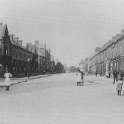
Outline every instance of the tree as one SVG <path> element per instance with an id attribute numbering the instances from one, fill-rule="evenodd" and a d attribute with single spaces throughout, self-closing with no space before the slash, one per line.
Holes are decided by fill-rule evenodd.
<path id="1" fill-rule="evenodd" d="M 56 73 L 60 73 L 65 72 L 65 70 L 63 64 L 61 62 L 57 62 L 55 66 L 55 71 Z"/>

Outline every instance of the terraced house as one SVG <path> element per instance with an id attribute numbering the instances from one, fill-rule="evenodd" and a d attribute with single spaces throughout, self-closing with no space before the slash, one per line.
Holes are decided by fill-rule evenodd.
<path id="1" fill-rule="evenodd" d="M 52 67 L 51 56 L 50 49 L 46 49 L 46 47 L 40 47 L 40 44 L 35 44 L 37 43 L 31 44 L 33 43 L 27 43 L 27 46 L 23 46 L 22 43 L 23 41 L 21 40 L 17 37 L 15 35 L 9 34 L 7 25 L 2 23 L 0 23 L 0 76 L 4 76 L 3 75 L 6 69 L 10 72 L 11 72 L 13 76 L 17 77 L 20 76 L 22 77 L 28 74 L 32 75 L 33 74 L 41 74 L 49 72 L 49 73 L 52 72 L 51 67 Z"/>
<path id="2" fill-rule="evenodd" d="M 90 56 L 89 63 L 89 69 L 91 73 L 96 73 L 102 75 L 108 74 L 112 74 L 113 71 L 117 71 L 118 73 L 119 74 L 124 72 L 124 31 L 122 30 L 120 34 L 118 34 L 115 36 L 101 47 L 100 49 L 96 51 L 94 55 L 91 58 Z"/>

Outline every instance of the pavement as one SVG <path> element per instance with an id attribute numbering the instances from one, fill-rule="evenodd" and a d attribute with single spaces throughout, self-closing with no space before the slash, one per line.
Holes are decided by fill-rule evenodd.
<path id="1" fill-rule="evenodd" d="M 52 75 L 50 74 L 47 74 L 43 75 L 31 76 L 28 78 L 29 77 L 17 78 L 10 78 L 10 85 L 15 85 L 20 83 L 29 81 L 33 79 L 36 79 L 46 77 Z M 4 81 L 5 79 L 4 78 L 0 78 L 0 86 L 3 86 L 4 85 Z"/>

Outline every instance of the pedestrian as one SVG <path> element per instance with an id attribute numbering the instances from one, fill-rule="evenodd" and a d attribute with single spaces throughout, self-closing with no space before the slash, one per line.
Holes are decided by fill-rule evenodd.
<path id="1" fill-rule="evenodd" d="M 78 70 L 77 74 L 76 72 L 77 80 L 77 86 L 78 86 L 82 84 L 83 85 L 82 75 L 80 70 Z"/>
<path id="2" fill-rule="evenodd" d="M 111 75 L 111 71 L 109 71 L 109 79 Z"/>
<path id="3" fill-rule="evenodd" d="M 116 88 L 118 97 L 120 95 L 121 95 L 122 88 L 123 84 L 123 78 L 122 76 L 118 82 L 117 80 L 117 87 Z"/>
<path id="4" fill-rule="evenodd" d="M 29 73 L 27 73 L 26 80 L 27 83 L 29 79 Z"/>
<path id="5" fill-rule="evenodd" d="M 96 78 L 97 76 L 97 71 L 96 73 Z"/>
<path id="6" fill-rule="evenodd" d="M 4 81 L 5 87 L 6 85 L 6 90 L 9 91 L 10 87 L 10 77 L 12 77 L 12 74 L 7 71 L 9 70 L 7 70 L 4 75 L 5 80 Z"/>
<path id="7" fill-rule="evenodd" d="M 113 83 L 114 85 L 117 80 L 118 75 L 117 71 L 113 71 L 113 81 L 114 79 Z"/>
<path id="8" fill-rule="evenodd" d="M 83 71 L 80 71 L 81 75 L 82 84 L 83 82 L 84 84 L 84 75 L 85 75 Z"/>

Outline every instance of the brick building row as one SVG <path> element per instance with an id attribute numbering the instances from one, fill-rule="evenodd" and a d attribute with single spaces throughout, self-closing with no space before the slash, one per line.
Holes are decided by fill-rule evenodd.
<path id="1" fill-rule="evenodd" d="M 124 72 L 124 31 L 122 30 L 120 34 L 118 34 L 115 36 L 101 47 L 97 48 L 96 47 L 95 54 L 88 58 L 87 61 L 88 65 L 87 68 L 88 72 L 92 73 L 96 73 L 102 75 L 108 74 L 112 74 L 113 71 L 117 71 L 118 73 L 118 74 L 122 72 Z"/>
<path id="2" fill-rule="evenodd" d="M 28 73 L 33 74 L 37 73 L 41 74 L 42 73 L 54 71 L 52 69 L 54 65 L 54 60 L 51 60 L 51 56 L 50 49 L 48 49 L 47 50 L 46 45 L 42 46 L 39 41 L 35 41 L 34 43 L 27 43 L 25 47 L 24 45 L 23 47 L 22 42 L 24 42 L 17 37 L 14 36 L 16 35 L 9 34 L 7 25 L 5 24 L 0 23 L 0 75 L 2 76 L 6 69 L 14 75 L 12 76 L 19 76 L 17 75 L 24 76 Z"/>

